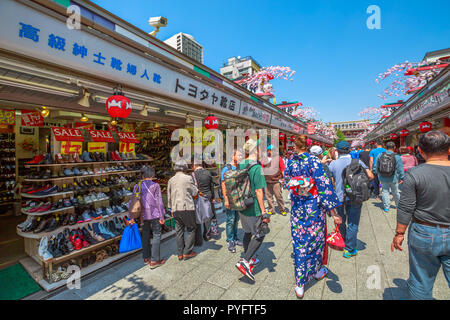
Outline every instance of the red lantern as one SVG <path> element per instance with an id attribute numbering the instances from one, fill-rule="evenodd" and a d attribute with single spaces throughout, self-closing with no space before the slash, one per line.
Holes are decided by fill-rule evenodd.
<path id="1" fill-rule="evenodd" d="M 213 130 L 218 129 L 219 125 L 218 118 L 212 115 L 211 115 L 204 119 L 204 125 L 207 130 Z"/>
<path id="2" fill-rule="evenodd" d="M 130 100 L 126 97 L 121 95 L 113 95 L 106 100 L 106 105 L 107 111 L 112 118 L 127 118 L 130 114 L 132 110 L 131 104 Z"/>
<path id="3" fill-rule="evenodd" d="M 420 122 L 419 129 L 422 133 L 425 133 L 432 130 L 432 123 L 426 121 L 421 123 Z"/>
<path id="4" fill-rule="evenodd" d="M 285 140 L 286 136 L 284 133 L 279 133 L 279 140 Z"/>
<path id="5" fill-rule="evenodd" d="M 290 138 L 291 143 L 292 142 L 295 142 L 296 138 L 295 134 L 294 136 L 293 134 Z"/>
<path id="6" fill-rule="evenodd" d="M 394 140 L 398 139 L 398 135 L 394 133 L 390 133 L 392 134 L 390 136 L 391 140 Z"/>
<path id="7" fill-rule="evenodd" d="M 401 137 L 405 137 L 409 135 L 409 130 L 404 129 L 400 131 L 400 135 Z"/>

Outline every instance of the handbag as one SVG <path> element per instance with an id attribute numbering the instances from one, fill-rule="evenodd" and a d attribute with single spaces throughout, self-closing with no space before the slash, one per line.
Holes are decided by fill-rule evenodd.
<path id="1" fill-rule="evenodd" d="M 328 236 L 326 240 L 329 247 L 331 247 L 331 248 L 339 251 L 343 251 L 345 247 L 345 242 L 343 238 L 341 232 L 340 234 L 339 228 L 340 224 L 336 224 L 335 222 L 335 231 L 333 232 L 329 235 Z"/>
<path id="2" fill-rule="evenodd" d="M 142 225 L 142 206 L 140 200 L 141 187 L 142 181 L 139 181 L 137 188 L 130 200 L 129 211 L 130 217 L 136 220 L 140 219 L 139 220 Z"/>
<path id="3" fill-rule="evenodd" d="M 120 243 L 119 249 L 119 253 L 123 253 L 135 250 L 143 248 L 142 247 L 142 242 L 139 230 L 137 223 L 130 222 L 124 229 Z"/>
<path id="4" fill-rule="evenodd" d="M 211 201 L 207 198 L 200 195 L 198 195 L 198 200 L 197 198 L 194 202 L 195 205 L 196 221 L 197 224 L 202 224 L 210 220 L 213 216 L 212 208 L 211 205 Z M 195 175 L 195 173 L 192 173 L 193 179 L 198 189 L 198 184 Z"/>

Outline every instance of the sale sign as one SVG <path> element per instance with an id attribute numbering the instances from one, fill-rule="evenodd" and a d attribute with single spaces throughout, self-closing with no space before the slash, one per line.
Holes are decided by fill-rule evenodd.
<path id="1" fill-rule="evenodd" d="M 88 152 L 97 152 L 106 153 L 107 151 L 107 143 L 105 142 L 88 142 Z"/>
<path id="2" fill-rule="evenodd" d="M 0 124 L 7 125 L 15 125 L 15 110 L 0 109 Z"/>
<path id="3" fill-rule="evenodd" d="M 91 137 L 94 142 L 115 142 L 115 140 L 110 131 L 102 130 L 89 130 L 89 133 Z"/>
<path id="4" fill-rule="evenodd" d="M 119 152 L 124 153 L 135 153 L 135 143 L 126 143 L 120 142 L 119 145 Z"/>
<path id="5" fill-rule="evenodd" d="M 44 119 L 39 111 L 27 110 L 21 110 L 21 124 L 22 126 L 31 127 L 43 127 L 44 123 Z"/>
<path id="6" fill-rule="evenodd" d="M 72 128 L 52 127 L 52 131 L 57 141 L 79 141 L 83 142 L 84 140 L 80 129 Z"/>
<path id="7" fill-rule="evenodd" d="M 128 143 L 139 143 L 139 141 L 136 136 L 134 132 L 117 132 L 117 133 L 119 137 L 121 142 Z"/>
<path id="8" fill-rule="evenodd" d="M 62 141 L 61 146 L 61 154 L 66 155 L 66 154 L 77 153 L 82 154 L 82 142 L 70 141 Z"/>

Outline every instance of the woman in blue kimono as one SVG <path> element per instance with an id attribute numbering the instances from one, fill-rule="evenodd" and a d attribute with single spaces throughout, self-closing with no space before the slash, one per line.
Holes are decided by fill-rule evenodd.
<path id="1" fill-rule="evenodd" d="M 295 291 L 298 298 L 303 298 L 304 292 L 304 285 L 314 277 L 317 280 L 323 279 L 327 275 L 328 271 L 323 264 L 323 254 L 326 243 L 326 213 L 334 217 L 335 223 L 340 224 L 342 221 L 334 208 L 342 205 L 335 193 L 330 180 L 325 173 L 322 165 L 319 159 L 307 153 L 307 136 L 301 135 L 296 138 L 295 145 L 296 153 L 291 160 L 289 160 L 285 172 L 285 185 L 287 186 L 292 179 L 294 182 L 296 177 L 312 178 L 311 181 L 315 186 L 311 191 L 304 196 L 298 195 L 291 192 L 291 199 L 292 203 L 291 214 L 291 230 L 295 263 L 296 285 Z"/>

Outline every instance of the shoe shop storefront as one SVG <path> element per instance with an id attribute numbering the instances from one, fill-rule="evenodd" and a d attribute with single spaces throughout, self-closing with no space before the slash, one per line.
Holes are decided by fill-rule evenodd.
<path id="1" fill-rule="evenodd" d="M 169 153 L 179 141 L 170 141 L 174 129 L 192 127 L 194 121 L 199 120 L 221 130 L 229 128 L 258 128 L 277 129 L 289 136 L 307 131 L 304 125 L 266 102 L 260 101 L 219 75 L 207 72 L 173 49 L 91 3 L 74 1 L 85 6 L 80 29 L 69 29 L 66 24 L 66 8 L 51 1 L 23 1 L 3 0 L 0 16 L 0 147 L 2 152 L 0 177 L 0 270 L 18 262 L 43 289 L 50 291 L 64 286 L 69 275 L 66 268 L 70 265 L 78 265 L 83 276 L 135 252 L 119 253 L 118 249 L 133 186 L 140 179 L 140 168 L 147 163 L 155 168 L 157 181 L 161 186 L 165 203 L 167 180 L 173 175 Z M 174 222 L 168 213 L 162 236 L 165 240 L 174 234 Z M 210 166 L 212 172 L 219 189 L 219 167 Z"/>

